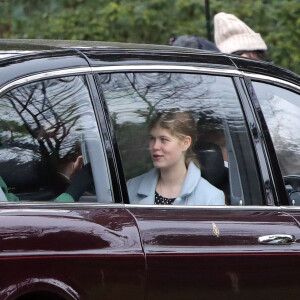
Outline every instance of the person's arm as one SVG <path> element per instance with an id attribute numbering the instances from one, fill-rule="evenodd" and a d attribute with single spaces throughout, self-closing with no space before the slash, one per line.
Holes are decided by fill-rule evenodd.
<path id="1" fill-rule="evenodd" d="M 5 201 L 14 202 L 18 202 L 19 200 L 19 198 L 15 195 L 13 193 L 9 193 L 7 186 L 3 180 L 1 176 L 0 177 L 0 184 L 1 192 L 2 192 L 0 196 L 0 201 L 4 202 Z"/>
<path id="2" fill-rule="evenodd" d="M 88 164 L 83 167 L 76 173 L 72 179 L 70 184 L 64 193 L 57 197 L 54 201 L 55 202 L 78 202 L 81 195 L 92 186 L 93 182 L 93 177 L 90 164 Z"/>

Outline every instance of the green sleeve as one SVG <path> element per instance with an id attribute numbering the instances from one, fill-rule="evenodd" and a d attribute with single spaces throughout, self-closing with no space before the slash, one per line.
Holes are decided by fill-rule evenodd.
<path id="1" fill-rule="evenodd" d="M 19 198 L 15 195 L 13 193 L 9 193 L 8 190 L 7 186 L 3 180 L 1 176 L 0 177 L 0 189 L 1 187 L 6 197 L 9 202 L 18 202 L 19 200 Z M 72 196 L 66 193 L 63 193 L 57 197 L 54 201 L 55 202 L 74 202 L 74 200 Z"/>
<path id="2" fill-rule="evenodd" d="M 13 193 L 9 193 L 8 190 L 7 186 L 3 180 L 1 176 L 0 177 L 0 186 L 2 189 L 6 197 L 9 202 L 18 202 L 19 200 L 19 198 L 15 195 Z"/>
<path id="3" fill-rule="evenodd" d="M 57 197 L 54 201 L 55 202 L 75 202 L 72 196 L 67 193 L 63 193 Z"/>

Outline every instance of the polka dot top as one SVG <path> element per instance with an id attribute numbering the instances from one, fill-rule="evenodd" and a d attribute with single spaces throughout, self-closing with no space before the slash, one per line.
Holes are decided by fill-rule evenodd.
<path id="1" fill-rule="evenodd" d="M 166 198 L 162 196 L 155 191 L 155 200 L 154 204 L 161 205 L 172 205 L 174 201 L 177 198 Z"/>

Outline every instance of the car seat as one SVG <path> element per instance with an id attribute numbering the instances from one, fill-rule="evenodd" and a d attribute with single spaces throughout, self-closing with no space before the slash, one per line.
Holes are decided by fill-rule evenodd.
<path id="1" fill-rule="evenodd" d="M 196 155 L 198 160 L 200 164 L 201 172 L 202 177 L 216 187 L 224 192 L 226 201 L 226 204 L 230 204 L 229 178 L 229 173 L 228 168 L 224 166 L 224 161 L 221 149 L 218 145 L 210 142 L 205 143 L 197 144 L 195 148 Z"/>
<path id="2" fill-rule="evenodd" d="M 21 162 L 17 159 L 12 159 L 7 161 L 2 161 L 0 164 L 0 175 L 12 193 L 16 194 L 20 200 L 41 201 L 46 201 L 54 198 L 63 190 L 63 186 L 60 190 L 57 190 L 58 184 L 52 184 L 52 180 L 53 176 L 51 170 L 47 165 L 45 166 L 39 161 Z"/>

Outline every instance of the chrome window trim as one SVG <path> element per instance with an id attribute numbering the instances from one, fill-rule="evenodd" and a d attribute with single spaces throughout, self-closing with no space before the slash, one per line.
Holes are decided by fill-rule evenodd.
<path id="1" fill-rule="evenodd" d="M 124 65 L 122 66 L 111 66 L 89 67 L 84 67 L 63 69 L 50 71 L 41 72 L 36 74 L 23 77 L 11 82 L 4 85 L 0 88 L 0 96 L 8 90 L 24 84 L 39 80 L 61 76 L 88 74 L 95 72 L 111 72 L 134 71 L 181 71 L 204 72 L 216 74 L 242 75 L 241 71 L 234 69 L 223 69 L 202 67 L 198 67 L 177 65 Z"/>
<path id="2" fill-rule="evenodd" d="M 46 207 L 48 207 L 53 210 L 55 210 L 55 207 L 59 208 L 58 212 L 63 208 L 67 209 L 75 207 L 78 208 L 78 207 L 109 208 L 124 208 L 128 209 L 132 208 L 155 209 L 168 209 L 175 210 L 182 209 L 187 210 L 191 209 L 214 210 L 257 210 L 275 211 L 290 210 L 300 210 L 300 206 L 298 207 L 280 206 L 232 206 L 228 205 L 220 206 L 206 206 L 192 205 L 188 206 L 180 205 L 149 205 L 133 204 L 111 203 L 106 203 L 92 202 L 88 203 L 72 202 L 68 203 L 58 202 L 27 202 L 24 201 L 20 202 L 10 202 L 0 203 L 0 214 L 2 213 L 1 209 L 5 209 L 6 213 L 8 208 L 15 210 L 14 206 L 19 209 L 26 210 L 30 210 L 30 207 L 41 207 L 41 210 Z M 20 208 L 20 206 L 25 207 L 27 208 Z M 36 211 L 36 208 L 33 210 Z"/>
<path id="3" fill-rule="evenodd" d="M 299 91 L 300 91 L 300 85 L 297 85 L 281 79 L 276 78 L 271 76 L 258 74 L 254 73 L 242 72 L 243 75 L 251 78 L 252 79 L 265 80 L 270 81 L 276 83 L 282 84 L 288 86 L 289 86 Z"/>
<path id="4" fill-rule="evenodd" d="M 134 71 L 154 71 L 158 70 L 163 71 L 190 71 L 199 73 L 200 72 L 204 72 L 216 74 L 247 76 L 254 79 L 261 79 L 271 81 L 289 86 L 295 89 L 300 91 L 300 86 L 274 77 L 241 71 L 234 69 L 223 69 L 217 68 L 199 67 L 176 65 L 125 65 L 121 66 L 110 66 L 88 67 L 84 67 L 64 69 L 43 72 L 33 75 L 29 75 L 11 82 L 7 84 L 0 88 L 0 95 L 7 90 L 20 85 L 47 78 L 52 78 L 58 76 L 76 75 L 83 74 L 87 74 L 95 72 L 111 72 Z"/>
<path id="5" fill-rule="evenodd" d="M 298 210 L 299 211 L 300 210 L 300 206 L 281 206 L 281 209 L 284 210 L 292 210 L 290 211 Z"/>
<path id="6" fill-rule="evenodd" d="M 82 67 L 78 68 L 74 68 L 64 69 L 59 70 L 42 72 L 37 74 L 31 75 L 29 75 L 11 82 L 7 84 L 0 88 L 0 96 L 5 92 L 8 90 L 21 85 L 35 81 L 60 76 L 74 75 L 87 74 L 92 72 L 91 68 L 89 67 Z"/>
<path id="7" fill-rule="evenodd" d="M 161 71 L 184 71 L 201 72 L 218 73 L 223 74 L 238 75 L 242 75 L 242 72 L 238 70 L 234 69 L 227 69 L 213 68 L 203 67 L 185 66 L 173 64 L 171 65 L 158 65 L 155 64 L 151 65 L 133 65 L 111 66 L 107 66 L 91 67 L 92 71 L 95 72 L 108 72 L 131 71 L 156 71 L 154 70 Z"/>
<path id="8" fill-rule="evenodd" d="M 59 211 L 61 211 L 61 208 L 65 208 L 66 210 L 70 209 L 74 207 L 78 208 L 82 207 L 83 208 L 87 207 L 100 208 L 125 208 L 124 204 L 120 203 L 106 203 L 92 202 L 88 203 L 72 202 L 57 202 L 49 201 L 45 203 L 46 202 L 37 202 L 39 201 L 33 202 L 20 201 L 18 202 L 10 202 L 0 203 L 0 214 L 0 216 L 2 212 L 6 212 L 10 210 L 9 209 L 13 210 L 18 209 L 18 211 L 23 210 L 30 210 L 30 207 L 41 207 L 45 208 L 46 207 L 52 210 L 59 208 L 58 212 Z M 34 208 L 34 211 L 37 211 L 37 208 Z M 6 209 L 3 211 L 1 211 L 2 209 Z"/>
<path id="9" fill-rule="evenodd" d="M 253 210 L 258 211 L 256 210 L 278 211 L 282 211 L 282 207 L 278 206 L 232 206 L 228 205 L 220 206 L 212 206 L 214 205 L 209 206 L 189 205 L 191 206 L 179 205 L 151 205 L 131 204 L 124 204 L 125 207 L 129 209 L 131 208 L 135 208 L 162 209 L 169 209 L 173 210 L 184 209 L 199 209 L 208 210 L 206 209 L 213 210 Z"/>

